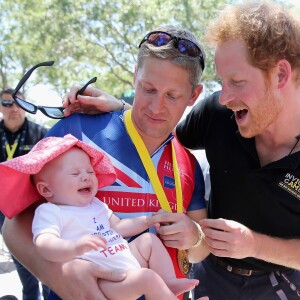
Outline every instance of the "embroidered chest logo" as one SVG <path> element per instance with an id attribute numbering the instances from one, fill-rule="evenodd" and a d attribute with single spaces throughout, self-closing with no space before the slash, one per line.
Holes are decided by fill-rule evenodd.
<path id="1" fill-rule="evenodd" d="M 300 201 L 300 179 L 289 173 L 287 173 L 282 181 L 279 182 L 278 185 L 280 187 L 287 191 L 295 197 L 299 199 Z"/>

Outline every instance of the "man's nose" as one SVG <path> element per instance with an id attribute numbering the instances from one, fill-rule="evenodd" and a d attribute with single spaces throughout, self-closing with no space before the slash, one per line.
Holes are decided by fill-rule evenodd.
<path id="1" fill-rule="evenodd" d="M 153 113 L 157 113 L 161 111 L 163 107 L 164 103 L 164 97 L 165 96 L 157 94 L 159 95 L 157 95 L 151 99 L 151 102 L 150 107 Z"/>
<path id="2" fill-rule="evenodd" d="M 221 93 L 219 98 L 219 102 L 220 104 L 225 106 L 234 99 L 234 96 L 231 90 L 227 87 L 223 85 L 222 88 Z"/>
<path id="3" fill-rule="evenodd" d="M 14 104 L 12 105 L 11 109 L 16 110 L 23 109 L 19 107 L 16 103 L 16 102 L 13 101 L 12 103 Z"/>

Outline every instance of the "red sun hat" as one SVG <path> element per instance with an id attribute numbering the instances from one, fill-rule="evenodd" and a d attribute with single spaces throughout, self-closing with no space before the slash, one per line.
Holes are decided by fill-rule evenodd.
<path id="1" fill-rule="evenodd" d="M 48 137 L 43 139 L 36 144 L 29 153 L 1 163 L 0 166 L 0 185 L 1 189 L 0 196 L 0 210 L 4 213 L 6 217 L 11 218 L 21 212 L 35 202 L 42 198 L 31 180 L 30 176 L 39 172 L 44 166 L 47 163 L 54 159 L 74 146 L 79 147 L 89 155 L 97 178 L 99 188 L 110 185 L 116 181 L 116 174 L 114 168 L 109 159 L 105 154 L 85 143 L 79 140 L 70 134 L 63 137 Z"/>

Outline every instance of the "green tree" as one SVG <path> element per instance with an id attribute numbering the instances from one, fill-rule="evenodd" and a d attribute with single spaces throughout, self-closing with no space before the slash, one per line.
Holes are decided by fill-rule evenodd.
<path id="1" fill-rule="evenodd" d="M 91 77 L 98 76 L 97 86 L 104 88 L 110 92 L 118 95 L 131 89 L 133 72 L 138 45 L 144 34 L 150 30 L 164 24 L 172 24 L 189 28 L 200 38 L 203 36 L 207 22 L 226 1 L 218 0 L 203 1 L 189 0 L 178 0 L 152 1 L 130 0 L 111 1 L 105 0 L 96 1 L 78 0 L 20 0 L 10 1 L 0 1 L 1 14 L 0 14 L 1 24 L 5 24 L 2 32 L 0 54 L 0 74 L 2 87 L 15 84 L 25 71 L 38 62 L 55 59 L 56 63 L 53 68 L 44 68 L 37 70 L 37 75 L 26 85 L 25 89 L 38 82 L 50 83 L 60 91 L 64 91 L 72 84 L 84 82 Z M 211 78 L 212 70 L 209 66 L 205 73 L 205 78 Z M 208 67 L 211 59 L 208 55 Z"/>
<path id="2" fill-rule="evenodd" d="M 25 71 L 38 62 L 53 60 L 57 63 L 51 68 L 40 68 L 24 87 L 25 89 L 39 82 L 48 83 L 55 87 L 58 92 L 63 93 L 73 84 L 82 84 L 94 76 L 98 76 L 98 82 L 94 85 L 116 95 L 120 95 L 124 92 L 129 92 L 132 88 L 132 80 L 138 44 L 147 32 L 162 25 L 171 24 L 188 28 L 202 41 L 208 22 L 216 15 L 217 10 L 233 0 L 147 0 L 40 0 L 0 0 L 0 19 L 2 26 L 2 34 L 0 38 L 0 87 L 14 86 Z M 215 85 L 215 76 L 213 59 L 211 50 L 205 46 L 207 57 L 206 67 L 203 77 L 204 84 L 209 87 Z"/>

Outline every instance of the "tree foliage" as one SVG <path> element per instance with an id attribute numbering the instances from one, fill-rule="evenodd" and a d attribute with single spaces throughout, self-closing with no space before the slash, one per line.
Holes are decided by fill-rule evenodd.
<path id="1" fill-rule="evenodd" d="M 132 89 L 132 80 L 138 44 L 147 32 L 162 25 L 171 24 L 188 28 L 201 40 L 208 21 L 226 1 L 220 0 L 207 0 L 203 1 L 191 0 L 156 0 L 152 1 L 130 0 L 31 0 L 0 1 L 0 18 L 3 25 L 2 31 L 0 53 L 0 64 L 1 88 L 14 85 L 30 67 L 39 62 L 51 60 L 55 60 L 55 65 L 50 68 L 41 68 L 37 70 L 37 75 L 30 79 L 24 89 L 38 82 L 49 83 L 61 92 L 66 90 L 70 85 L 83 83 L 93 76 L 97 76 L 99 81 L 96 85 L 116 95 Z M 209 54 L 204 79 L 211 79 L 213 74 L 211 60 Z"/>
<path id="2" fill-rule="evenodd" d="M 228 0 L 121 0 L 0 0 L 0 18 L 2 26 L 2 34 L 0 38 L 0 88 L 15 85 L 25 72 L 36 63 L 51 60 L 56 62 L 53 67 L 42 68 L 38 69 L 36 75 L 30 78 L 24 89 L 39 82 L 51 83 L 61 94 L 74 84 L 82 84 L 92 77 L 97 76 L 99 81 L 94 85 L 116 95 L 132 90 L 132 80 L 138 44 L 147 32 L 162 25 L 170 24 L 188 28 L 201 40 L 209 20 L 215 16 L 217 10 L 225 4 L 234 1 Z M 206 69 L 203 78 L 204 82 L 211 82 L 214 78 L 214 66 L 211 51 L 205 46 L 207 57 Z"/>

